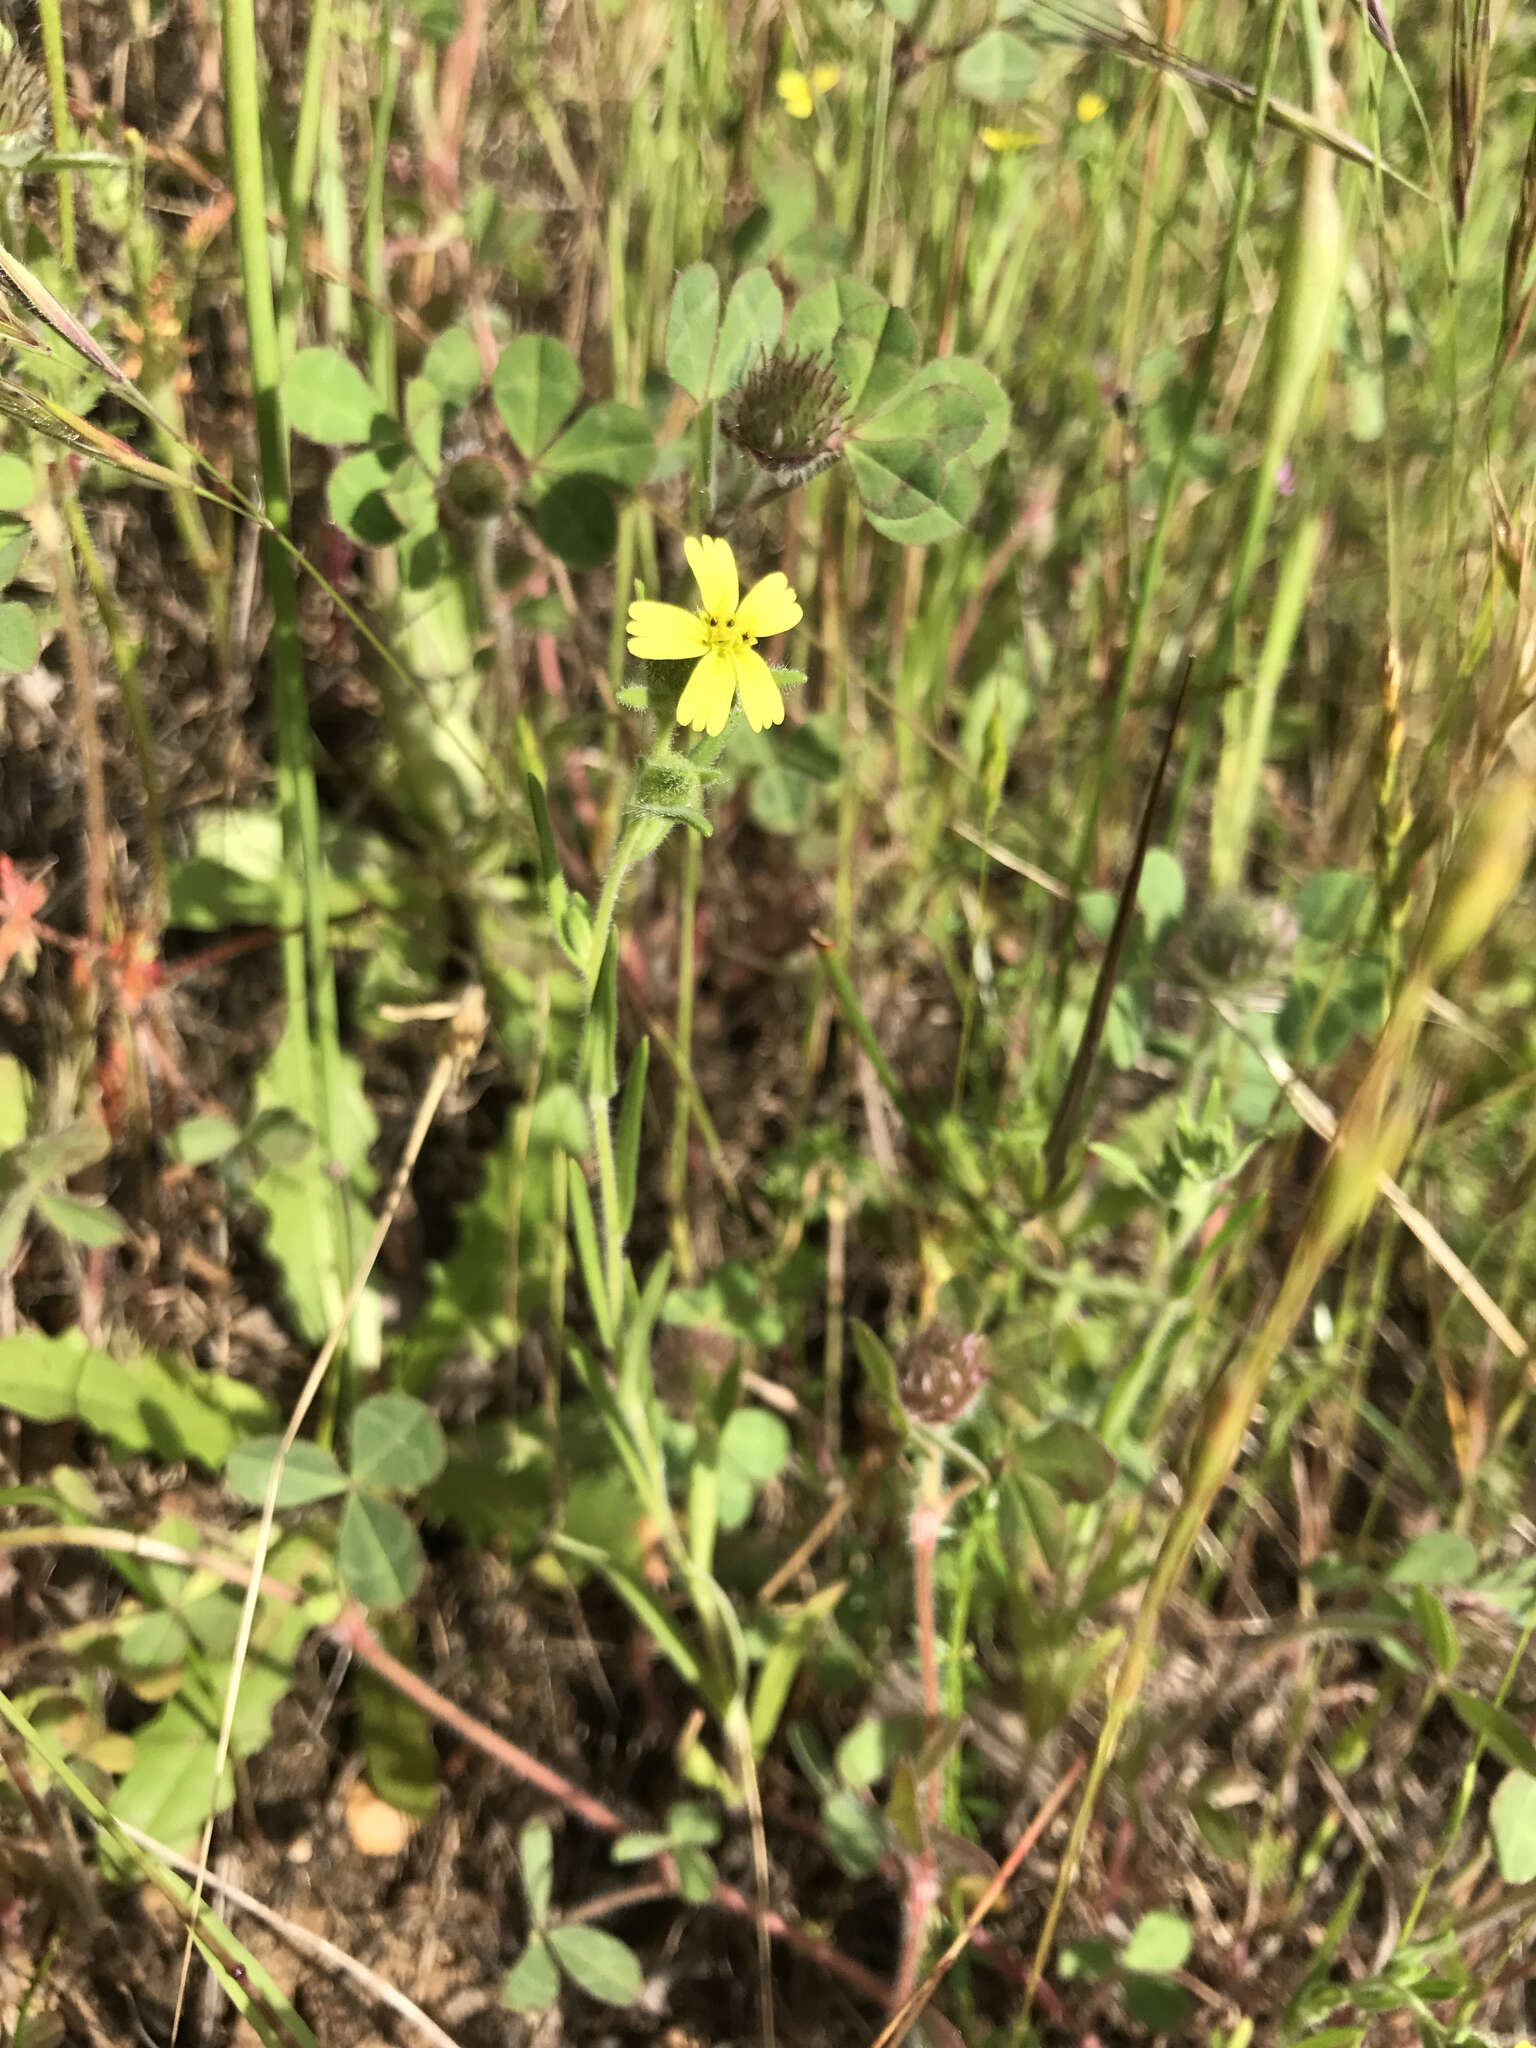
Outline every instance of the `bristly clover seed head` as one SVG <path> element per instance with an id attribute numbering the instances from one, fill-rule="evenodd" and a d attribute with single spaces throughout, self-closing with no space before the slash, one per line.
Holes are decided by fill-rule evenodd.
<path id="1" fill-rule="evenodd" d="M 0 19 L 0 165 L 16 166 L 24 163 L 41 149 L 47 135 L 48 89 L 44 74 L 25 53 L 13 29 Z"/>
<path id="2" fill-rule="evenodd" d="M 776 482 L 788 486 L 808 481 L 838 459 L 844 447 L 844 390 L 830 364 L 818 357 L 780 344 L 764 355 L 732 395 L 721 418 L 721 431 Z"/>
<path id="3" fill-rule="evenodd" d="M 897 1361 L 897 1392 L 902 1408 L 913 1421 L 942 1429 L 958 1422 L 974 1405 L 991 1371 L 983 1338 L 978 1333 L 959 1333 L 943 1323 L 933 1323 L 910 1339 Z"/>

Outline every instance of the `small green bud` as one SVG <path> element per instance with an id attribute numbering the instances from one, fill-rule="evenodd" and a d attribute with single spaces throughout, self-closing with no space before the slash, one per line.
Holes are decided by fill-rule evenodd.
<path id="1" fill-rule="evenodd" d="M 698 810 L 702 800 L 702 782 L 698 771 L 684 756 L 670 755 L 648 757 L 639 764 L 632 801 L 633 808 L 644 815 L 669 816 L 680 810 Z"/>
<path id="2" fill-rule="evenodd" d="M 506 464 L 490 454 L 473 454 L 451 463 L 444 480 L 444 489 L 451 507 L 465 518 L 474 521 L 488 521 L 501 517 L 510 505 L 514 494 L 513 479 Z"/>

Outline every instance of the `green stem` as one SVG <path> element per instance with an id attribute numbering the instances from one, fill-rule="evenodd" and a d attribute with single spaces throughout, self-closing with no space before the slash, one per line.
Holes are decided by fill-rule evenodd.
<path id="1" fill-rule="evenodd" d="M 702 871 L 701 840 L 694 831 L 684 833 L 683 867 L 679 916 L 678 981 L 676 1021 L 676 1053 L 681 1070 L 691 1070 L 691 1061 L 696 963 L 696 911 Z M 693 1255 L 686 1206 L 688 1139 L 691 1111 L 690 1092 L 680 1079 L 674 1097 L 673 1128 L 668 1170 L 667 1191 L 674 1257 L 680 1278 L 686 1283 L 693 1279 Z"/>
<path id="2" fill-rule="evenodd" d="M 1072 895 L 1080 893 L 1096 839 L 1102 798 L 1114 763 L 1118 734 L 1140 663 L 1151 620 L 1153 601 L 1159 589 L 1173 513 L 1182 488 L 1190 448 L 1209 394 L 1253 196 L 1259 151 L 1289 0 L 1270 0 L 1265 41 L 1252 111 L 1250 137 L 1234 198 L 1232 218 L 1214 303 L 1191 378 L 1179 432 L 1170 450 L 1154 527 L 1140 578 L 1114 697 L 1073 862 Z M 1063 947 L 1056 1008 L 1059 1014 L 1072 948 Z"/>
<path id="3" fill-rule="evenodd" d="M 596 988 L 614 919 L 619 891 L 632 860 L 632 826 L 621 837 L 602 883 L 593 922 L 593 928 L 584 980 L 589 1003 Z"/>
<path id="4" fill-rule="evenodd" d="M 339 1065 L 335 992 L 329 955 L 325 876 L 298 619 L 297 589 L 292 557 L 285 547 L 291 512 L 287 430 L 280 397 L 281 368 L 268 243 L 260 92 L 254 0 L 227 0 L 223 12 L 223 46 L 230 161 L 265 514 L 272 530 L 263 539 L 274 620 L 270 643 L 277 759 L 277 787 L 290 905 L 283 919 L 282 962 L 289 1027 L 301 1056 L 295 1063 L 299 1096 L 294 1109 L 318 1134 L 326 1168 L 336 1159 L 330 1123 Z M 337 1185 L 319 1223 L 326 1236 L 326 1315 L 333 1322 L 341 1314 L 345 1242 L 341 1187 Z"/>
<path id="5" fill-rule="evenodd" d="M 93 541 L 76 490 L 71 486 L 62 499 L 62 511 L 74 550 L 89 584 L 106 634 L 144 790 L 144 823 L 154 920 L 157 926 L 164 916 L 166 901 L 166 868 L 163 825 L 163 804 L 150 722 L 139 672 L 138 655 Z"/>
<path id="6" fill-rule="evenodd" d="M 56 154 L 66 154 L 74 146 L 67 108 L 67 91 L 60 0 L 39 0 L 39 22 L 48 87 L 53 148 Z M 66 169 L 57 174 L 57 193 L 60 263 L 66 274 L 74 272 L 76 259 L 72 178 Z"/>
<path id="7" fill-rule="evenodd" d="M 312 0 L 303 76 L 290 165 L 285 210 L 286 236 L 283 277 L 278 322 L 278 338 L 281 360 L 286 363 L 293 351 L 305 278 L 304 237 L 318 156 L 326 82 L 332 74 L 331 45 L 334 0 Z"/>

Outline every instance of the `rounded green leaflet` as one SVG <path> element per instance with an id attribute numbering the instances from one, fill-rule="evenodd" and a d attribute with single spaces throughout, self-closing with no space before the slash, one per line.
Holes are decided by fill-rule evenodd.
<path id="1" fill-rule="evenodd" d="M 346 1588 L 364 1607 L 394 1607 L 408 1599 L 418 1587 L 425 1566 L 420 1544 L 412 1525 L 395 1505 L 372 1494 L 351 1493 L 343 1510 L 337 1536 L 337 1565 Z"/>
<path id="2" fill-rule="evenodd" d="M 1188 1957 L 1192 1944 L 1192 1934 L 1187 1924 L 1179 1915 L 1163 1910 L 1155 1910 L 1141 1916 L 1121 1955 L 1122 1966 L 1128 1971 L 1149 1975 L 1165 1975 L 1182 1968 Z"/>
<path id="3" fill-rule="evenodd" d="M 700 261 L 689 266 L 678 277 L 670 303 L 663 358 L 669 376 L 700 404 L 707 397 L 710 367 L 714 356 L 719 320 L 720 289 L 717 274 L 710 264 Z"/>
<path id="4" fill-rule="evenodd" d="M 558 478 L 531 509 L 531 522 L 544 544 L 572 568 L 593 568 L 610 559 L 617 543 L 617 515 L 610 495 L 601 483 L 588 476 L 575 475 Z"/>
<path id="5" fill-rule="evenodd" d="M 790 1456 L 791 1441 L 788 1429 L 781 1417 L 764 1408 L 747 1406 L 732 1414 L 723 1428 L 720 1445 L 720 1462 L 734 1465 L 753 1485 L 762 1484 L 778 1476 Z"/>
<path id="6" fill-rule="evenodd" d="M 290 428 L 321 445 L 356 445 L 367 441 L 383 408 L 363 373 L 338 350 L 313 346 L 299 351 L 289 364 L 282 381 L 283 402 Z"/>
<path id="7" fill-rule="evenodd" d="M 372 1397 L 360 1405 L 353 1420 L 349 1460 L 352 1479 L 357 1485 L 387 1492 L 413 1492 L 437 1479 L 446 1461 L 446 1447 L 441 1428 L 426 1405 L 410 1395 L 394 1393 Z"/>
<path id="8" fill-rule="evenodd" d="M 829 1850 L 841 1868 L 852 1877 L 866 1876 L 877 1867 L 886 1851 L 886 1840 L 877 1815 L 851 1791 L 837 1790 L 823 1800 L 821 1810 L 823 1835 Z"/>
<path id="9" fill-rule="evenodd" d="M 31 464 L 17 454 L 0 454 L 0 512 L 14 512 L 24 510 L 37 494 L 37 485 Z"/>
<path id="10" fill-rule="evenodd" d="M 554 2004 L 559 1995 L 560 1983 L 559 1971 L 546 1941 L 542 1936 L 535 1936 L 504 1978 L 501 1995 L 503 2003 L 514 2011 L 533 2012 L 545 2010 Z"/>
<path id="11" fill-rule="evenodd" d="M 478 347 L 467 328 L 456 325 L 435 337 L 422 362 L 421 373 L 437 390 L 445 402 L 462 407 L 473 397 L 483 381 Z"/>
<path id="12" fill-rule="evenodd" d="M 504 348 L 491 377 L 491 391 L 496 408 L 519 454 L 531 462 L 543 452 L 575 406 L 581 394 L 581 373 L 569 351 L 555 338 L 543 335 L 520 335 Z"/>
<path id="13" fill-rule="evenodd" d="M 644 1987 L 644 1975 L 637 1957 L 624 1943 L 600 1928 L 582 1924 L 551 1928 L 546 1938 L 565 1973 L 589 1996 L 616 2007 L 632 2004 Z"/>
<path id="14" fill-rule="evenodd" d="M 276 1502 L 279 1508 L 307 1505 L 344 1493 L 348 1480 L 328 1450 L 302 1439 L 291 1446 L 283 1463 Z M 262 1435 L 235 1446 L 226 1462 L 225 1480 L 233 1494 L 248 1505 L 259 1506 L 264 1501 L 272 1464 L 282 1439 L 277 1435 Z"/>
<path id="15" fill-rule="evenodd" d="M 721 324 L 707 395 L 712 398 L 723 396 L 739 382 L 759 356 L 778 342 L 783 327 L 783 303 L 779 288 L 765 267 L 744 272 L 731 292 Z"/>
<path id="16" fill-rule="evenodd" d="M 1507 1775 L 1493 1796 L 1490 1806 L 1490 1826 L 1500 1875 L 1507 1883 L 1524 1884 L 1536 1878 L 1536 1778 L 1516 1769 Z"/>
<path id="17" fill-rule="evenodd" d="M 0 673 L 20 673 L 33 667 L 38 659 L 40 643 L 36 617 L 30 606 L 18 601 L 0 602 Z"/>
<path id="18" fill-rule="evenodd" d="M 1037 75 L 1038 63 L 1032 48 L 1019 37 L 999 28 L 984 33 L 968 46 L 956 62 L 953 77 L 956 90 L 964 96 L 984 102 L 1000 102 L 1018 99 L 1028 90 Z"/>
<path id="19" fill-rule="evenodd" d="M 621 488 L 631 488 L 647 480 L 655 457 L 654 439 L 649 423 L 637 409 L 616 401 L 605 401 L 589 406 L 541 457 L 539 466 L 544 475 L 595 477 Z"/>
<path id="20" fill-rule="evenodd" d="M 1415 1586 L 1459 1586 L 1468 1583 L 1477 1571 L 1477 1552 L 1472 1542 L 1462 1532 L 1442 1529 L 1424 1531 L 1407 1544 L 1387 1574 L 1388 1584 Z"/>
<path id="21" fill-rule="evenodd" d="M 372 447 L 357 450 L 337 463 L 326 484 L 327 507 L 333 522 L 352 538 L 365 545 L 379 547 L 392 544 L 405 530 L 385 494 L 396 482 L 399 462 Z M 396 455 L 404 457 L 403 444 Z"/>

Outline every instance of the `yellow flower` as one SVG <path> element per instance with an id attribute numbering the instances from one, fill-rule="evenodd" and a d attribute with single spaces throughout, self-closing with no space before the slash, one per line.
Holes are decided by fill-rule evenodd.
<path id="1" fill-rule="evenodd" d="M 770 668 L 756 649 L 757 640 L 786 632 L 802 619 L 802 609 L 783 572 L 770 572 L 741 597 L 734 555 L 726 540 L 708 536 L 684 540 L 684 551 L 703 601 L 700 612 L 649 600 L 634 600 L 628 610 L 628 652 L 642 659 L 696 663 L 677 706 L 678 724 L 715 736 L 722 732 L 738 694 L 749 725 L 757 732 L 784 720 L 783 700 Z"/>
<path id="2" fill-rule="evenodd" d="M 808 76 L 799 70 L 788 69 L 780 73 L 777 80 L 777 92 L 791 118 L 804 121 L 812 115 L 815 99 L 831 90 L 838 82 L 840 74 L 837 65 L 822 62 L 814 67 Z"/>
<path id="3" fill-rule="evenodd" d="M 1087 124 L 1099 118 L 1106 110 L 1107 103 L 1099 94 L 1092 92 L 1085 92 L 1079 95 L 1076 104 L 1077 119 L 1080 123 Z"/>
<path id="4" fill-rule="evenodd" d="M 983 126 L 978 133 L 985 148 L 998 153 L 1011 153 L 1034 146 L 1042 140 L 1039 130 L 1018 130 L 992 126 Z"/>

